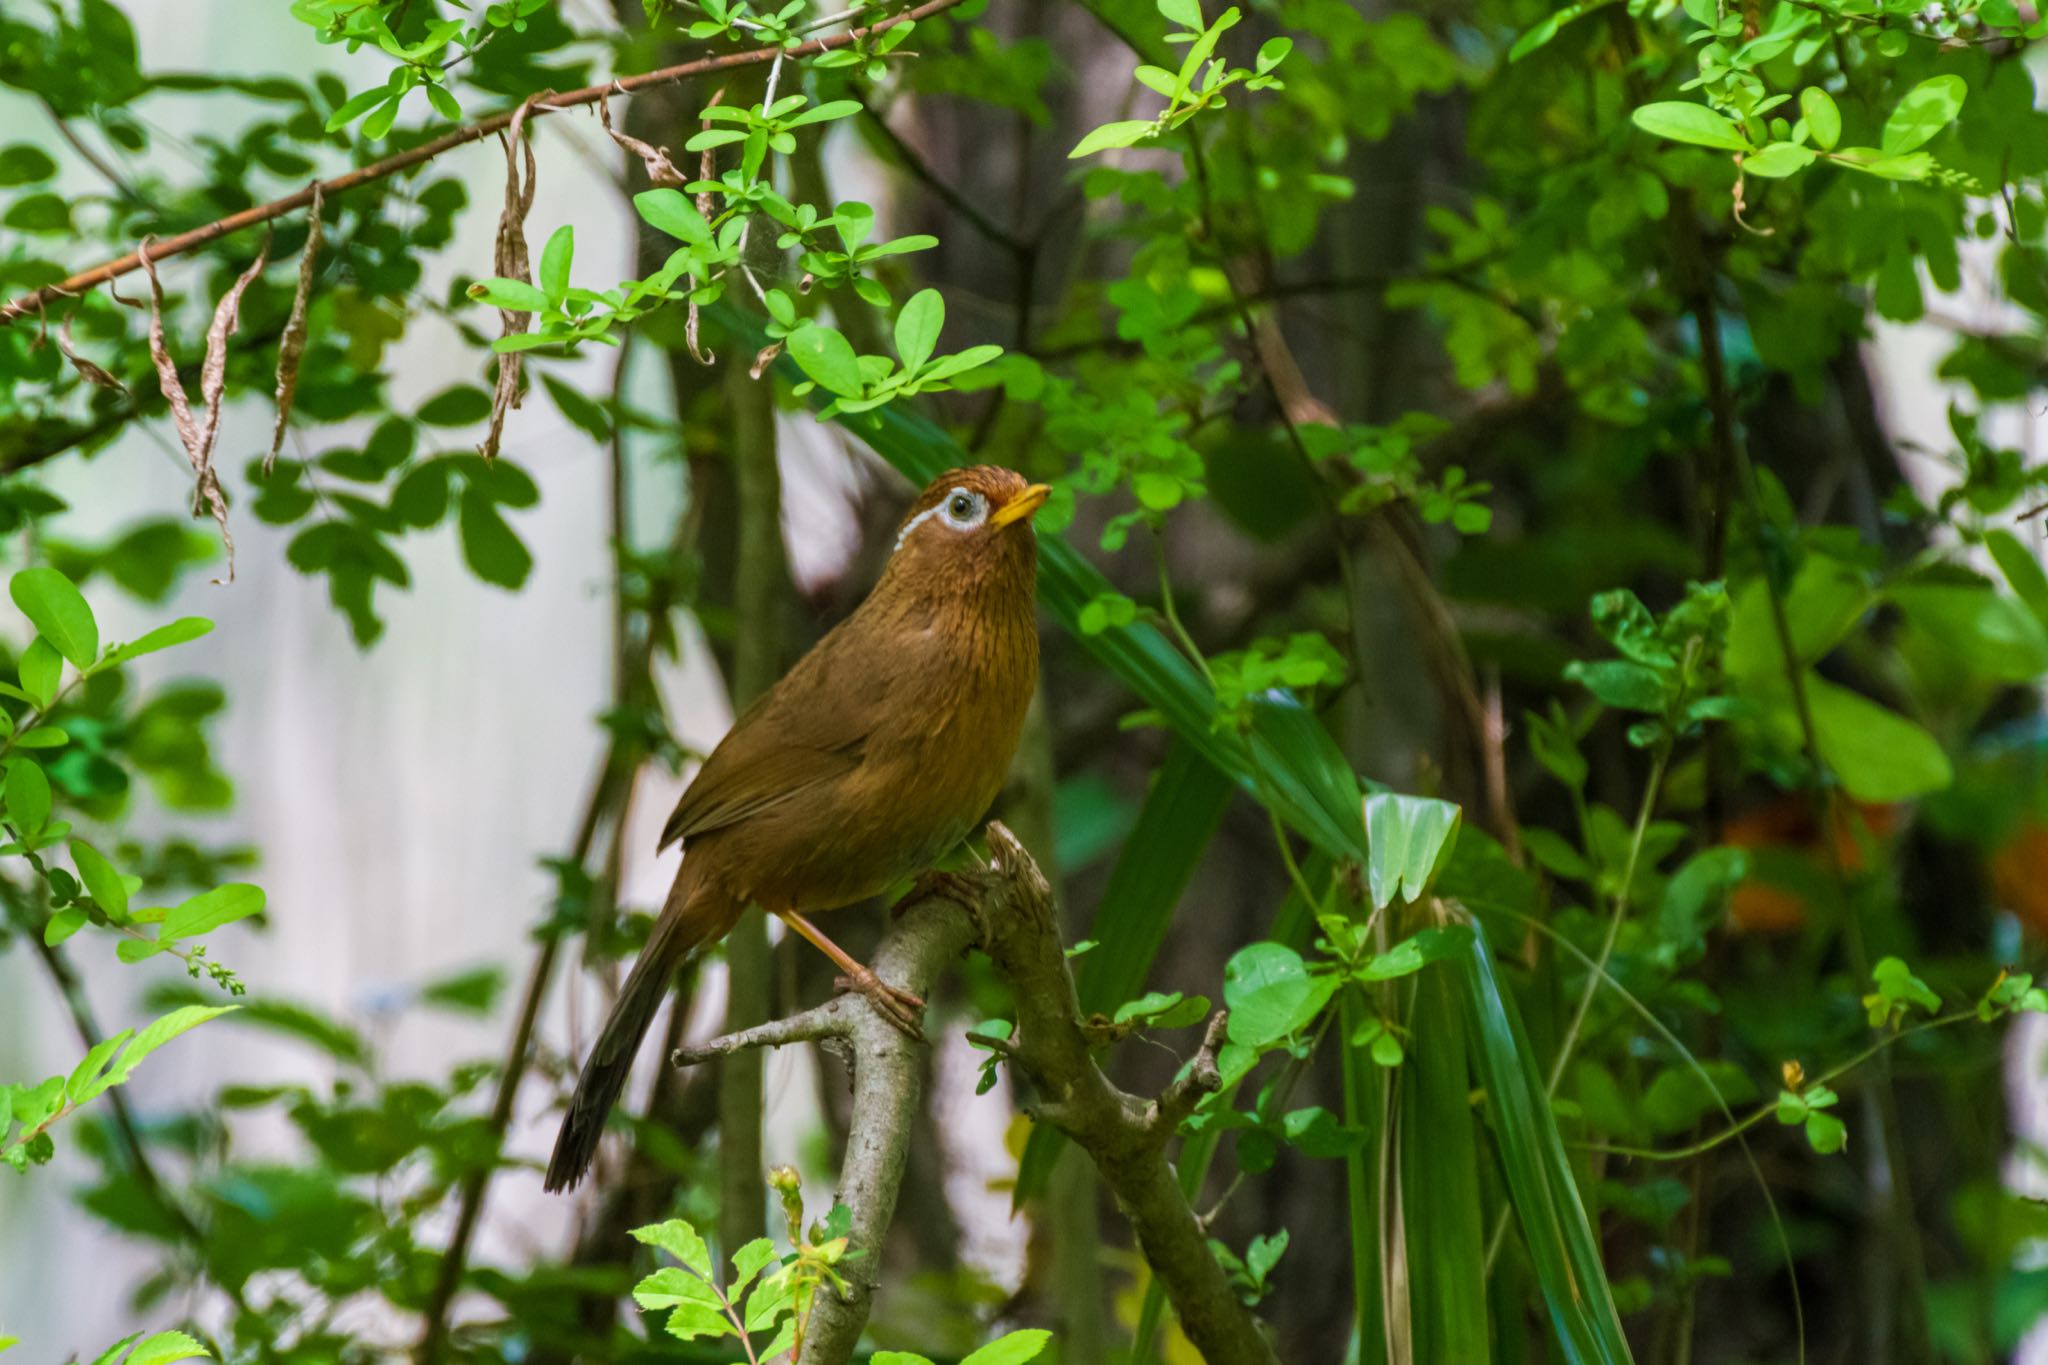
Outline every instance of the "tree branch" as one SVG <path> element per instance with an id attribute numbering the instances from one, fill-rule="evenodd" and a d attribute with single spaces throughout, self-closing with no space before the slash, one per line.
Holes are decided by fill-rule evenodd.
<path id="1" fill-rule="evenodd" d="M 513 109 L 451 131 L 408 150 L 307 187 L 291 195 L 235 213 L 151 245 L 152 263 L 183 254 L 243 229 L 265 223 L 310 205 L 316 188 L 328 198 L 422 164 L 451 150 L 508 128 L 518 111 Z M 862 28 L 806 41 L 786 50 L 771 46 L 706 58 L 567 92 L 532 104 L 532 117 L 589 104 L 611 96 L 781 59 L 798 59 L 851 45 L 865 37 L 951 8 L 962 0 L 926 0 L 921 4 Z M 139 255 L 132 252 L 15 299 L 0 308 L 0 327 L 62 298 L 70 297 L 141 267 Z"/>
<path id="2" fill-rule="evenodd" d="M 693 1047 L 677 1049 L 670 1059 L 677 1067 L 758 1048 L 813 1040 L 850 1054 L 854 1094 L 848 1143 L 837 1194 L 852 1212 L 850 1248 L 861 1254 L 843 1263 L 847 1292 L 820 1289 L 805 1334 L 802 1365 L 841 1365 L 850 1359 L 868 1319 L 879 1276 L 882 1244 L 894 1215 L 915 1121 L 921 1103 L 925 1064 L 922 1048 L 856 995 L 842 995 L 792 1018 L 770 1022 Z M 912 905 L 888 930 L 870 962 L 879 977 L 926 996 L 940 969 L 972 943 L 973 923 L 960 906 L 934 896 Z"/>
<path id="3" fill-rule="evenodd" d="M 1165 1146 L 1181 1116 L 1217 1078 L 1212 1047 L 1221 1041 L 1222 1022 L 1212 1020 L 1203 1051 L 1184 1082 L 1176 1082 L 1159 1101 L 1142 1100 L 1113 1086 L 1095 1062 L 1044 878 L 1021 845 L 999 822 L 987 827 L 1000 903 L 985 901 L 980 916 L 985 950 L 1012 988 L 1018 1015 L 1016 1064 L 1044 1097 L 1036 1112 L 1086 1152 L 1131 1222 L 1143 1257 L 1163 1284 L 1189 1339 L 1210 1365 L 1277 1365 L 1277 1357 L 1253 1317 L 1233 1293 L 1166 1158 Z"/>

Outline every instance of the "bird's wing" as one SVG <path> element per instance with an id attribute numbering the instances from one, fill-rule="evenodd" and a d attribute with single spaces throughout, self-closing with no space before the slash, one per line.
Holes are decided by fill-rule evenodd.
<path id="1" fill-rule="evenodd" d="M 892 670 L 863 667 L 867 661 L 849 657 L 843 630 L 835 630 L 819 643 L 795 668 L 742 714 L 685 791 L 663 831 L 661 845 L 731 826 L 816 786 L 842 778 L 860 765 L 867 741 L 882 716 Z"/>

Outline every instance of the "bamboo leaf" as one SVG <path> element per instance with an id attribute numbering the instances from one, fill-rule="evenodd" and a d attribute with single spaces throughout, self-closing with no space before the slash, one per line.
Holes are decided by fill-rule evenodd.
<path id="1" fill-rule="evenodd" d="M 1483 933 L 1475 922 L 1470 949 L 1454 964 L 1476 1082 L 1486 1091 L 1486 1113 L 1510 1197 L 1558 1343 L 1569 1361 L 1607 1365 L 1633 1360 L 1618 1318 L 1596 1240 L 1585 1211 L 1546 1094 L 1511 1001 L 1500 987 Z"/>
<path id="2" fill-rule="evenodd" d="M 1415 977 L 1410 1028 L 1416 1044 L 1399 1070 L 1401 1211 L 1409 1289 L 1409 1316 L 1415 1361 L 1482 1361 L 1490 1358 L 1477 1146 L 1462 1023 L 1453 996 L 1455 984 L 1444 969 L 1421 972 Z"/>

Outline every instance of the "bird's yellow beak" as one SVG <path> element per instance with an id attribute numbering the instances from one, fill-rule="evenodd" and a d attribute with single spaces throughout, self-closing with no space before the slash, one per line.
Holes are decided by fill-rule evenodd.
<path id="1" fill-rule="evenodd" d="M 1048 485 L 1040 483 L 1031 485 L 994 511 L 990 518 L 991 524 L 998 528 L 1029 518 L 1046 502 L 1052 491 Z"/>

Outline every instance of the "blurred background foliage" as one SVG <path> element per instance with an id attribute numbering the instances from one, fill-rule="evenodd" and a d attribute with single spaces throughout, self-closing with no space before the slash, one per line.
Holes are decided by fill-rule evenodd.
<path id="1" fill-rule="evenodd" d="M 658 678 L 701 639 L 737 704 L 756 694 L 871 583 L 913 481 L 976 460 L 1046 478 L 1044 687 L 1000 813 L 1055 878 L 1085 1009 L 1104 1014 L 1110 1070 L 1140 1093 L 1167 1083 L 1212 1002 L 1232 1007 L 1222 1092 L 1184 1126 L 1178 1172 L 1235 1286 L 1287 1360 L 1989 1361 L 2013 1357 L 2047 1312 L 2037 971 L 2048 926 L 2048 574 L 2040 567 L 2048 130 L 2036 90 L 2041 16 L 2016 0 L 1595 0 L 1402 7 L 1334 0 L 1087 0 L 1063 7 L 969 0 L 824 55 L 804 50 L 616 101 L 620 155 L 586 111 L 533 116 L 535 165 L 602 159 L 635 280 L 587 279 L 571 232 L 506 202 L 496 251 L 431 289 L 423 265 L 493 211 L 432 159 L 325 193 L 317 248 L 302 210 L 165 259 L 159 347 L 143 280 L 38 296 L 0 334 L 0 521 L 14 558 L 85 592 L 28 591 L 7 697 L 5 939 L 66 1003 L 84 1053 L 131 1015 L 272 1031 L 305 1051 L 304 1083 L 214 1085 L 143 1112 L 82 1082 L 0 1090 L 0 1152 L 77 1187 L 77 1215 L 156 1249 L 142 1284 L 78 1286 L 193 1335 L 132 1348 L 252 1361 L 700 1359 L 624 1303 L 650 1262 L 626 1229 L 684 1216 L 730 1251 L 764 1227 L 758 1068 L 654 1076 L 564 1244 L 474 1255 L 498 1191 L 536 1178 L 507 1129 L 565 1091 L 574 1057 L 535 1019 L 573 968 L 610 980 L 648 921 L 620 892 L 623 829 L 643 773 L 688 769 Z M 96 544 L 47 532 L 49 471 L 167 419 L 165 370 L 208 407 L 289 397 L 281 454 L 181 435 L 200 515 L 285 529 L 287 569 L 318 578 L 363 650 L 441 526 L 484 593 L 528 585 L 537 484 L 514 457 L 520 423 L 549 408 L 610 461 L 611 703 L 589 722 L 596 772 L 565 849 L 498 849 L 552 869 L 525 960 L 428 984 L 401 1005 L 501 1023 L 504 1049 L 434 1077 L 403 1075 L 361 1025 L 265 992 L 161 929 L 185 963 L 118 1008 L 86 998 L 75 956 L 146 957 L 128 896 L 223 891 L 262 851 L 131 835 L 136 808 L 198 813 L 233 801 L 207 741 L 233 676 L 135 695 L 117 658 L 71 648 L 85 600 L 152 603 L 232 561 L 173 507 Z M 39 114 L 0 135 L 0 285 L 9 297 L 433 140 L 546 92 L 845 30 L 848 14 L 730 4 L 296 0 L 297 44 L 260 77 L 159 69 L 108 0 L 57 0 L 0 14 L 0 82 Z M 934 1134 L 920 1133 L 871 1336 L 955 1360 L 999 1327 L 1046 1326 L 1066 1362 L 1194 1358 L 1090 1170 L 1020 1115 L 1006 1129 L 1028 1249 L 1010 1277 L 962 1258 L 963 1220 Z M 687 984 L 668 1036 L 777 1012 L 830 991 L 819 965 L 744 933 Z M 790 488 L 818 411 L 862 547 L 798 584 Z M 426 320 L 460 339 L 474 380 L 394 406 L 388 352 Z M 1004 985 L 975 958 L 936 1007 L 944 1028 L 1003 1032 Z M 846 1116 L 829 1077 L 805 1138 L 829 1172 Z M 169 144 L 155 119 L 170 102 L 202 106 L 206 132 Z M 213 305 L 239 287 L 239 329 L 210 366 Z M 262 930 L 259 894 L 205 929 Z M 990 1050 L 981 1104 L 1016 1103 Z"/>

